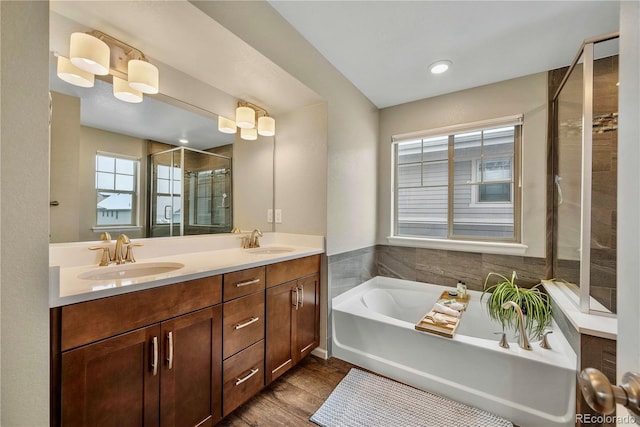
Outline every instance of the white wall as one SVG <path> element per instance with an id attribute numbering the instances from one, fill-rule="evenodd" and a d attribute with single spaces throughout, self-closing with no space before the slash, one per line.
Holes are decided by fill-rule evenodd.
<path id="1" fill-rule="evenodd" d="M 0 356 L 0 423 L 3 427 L 24 426 L 32 427 L 49 425 L 49 339 L 48 272 L 49 129 L 48 66 L 48 2 L 15 2 L 1 1 L 0 9 Z"/>
<path id="2" fill-rule="evenodd" d="M 618 156 L 618 213 L 617 222 L 618 228 L 617 257 L 617 304 L 618 310 L 617 371 L 618 380 L 627 371 L 640 372 L 640 336 L 637 331 L 640 320 L 638 308 L 640 301 L 640 286 L 637 281 L 640 276 L 640 265 L 638 258 L 640 251 L 640 185 L 640 148 L 638 142 L 640 138 L 640 64 L 640 2 L 621 2 L 619 79 L 620 83 L 619 105 Z"/>
<path id="3" fill-rule="evenodd" d="M 523 187 L 523 200 L 522 207 L 523 219 L 523 243 L 528 246 L 525 256 L 545 257 L 545 234 L 546 220 L 546 152 L 547 120 L 547 83 L 546 72 L 524 77 L 386 108 L 380 111 L 380 131 L 378 177 L 378 219 L 377 242 L 382 245 L 387 243 L 386 237 L 391 234 L 391 139 L 393 135 L 425 130 L 524 113 L 523 136 L 522 148 L 524 161 L 522 165 Z"/>
<path id="4" fill-rule="evenodd" d="M 328 156 L 327 172 L 317 171 L 327 178 L 327 200 L 317 200 L 317 209 L 327 211 L 327 254 L 331 255 L 375 245 L 378 109 L 278 14 L 266 1 L 238 2 L 203 2 L 193 1 L 195 5 L 318 94 L 327 102 L 328 132 L 327 136 Z M 280 199 L 281 204 L 293 205 L 303 194 L 293 193 L 277 197 L 289 197 L 290 203 Z M 299 152 L 301 166 L 313 160 L 313 153 Z M 285 215 L 295 217 L 298 212 L 290 211 Z M 305 173 L 302 168 L 297 172 Z"/>

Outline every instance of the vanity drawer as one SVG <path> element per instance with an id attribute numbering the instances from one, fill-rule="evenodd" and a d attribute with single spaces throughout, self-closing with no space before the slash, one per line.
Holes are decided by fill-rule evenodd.
<path id="1" fill-rule="evenodd" d="M 320 272 L 320 254 L 282 262 L 274 264 L 267 265 L 266 274 L 266 288 L 270 287 L 296 279 L 302 277 Z"/>
<path id="2" fill-rule="evenodd" d="M 264 311 L 265 309 L 264 292 L 257 293 L 224 303 L 223 308 L 223 358 L 227 358 L 241 350 L 251 345 L 264 338 Z"/>
<path id="3" fill-rule="evenodd" d="M 223 416 L 226 416 L 262 389 L 264 385 L 264 340 L 262 340 L 228 359 L 223 362 Z"/>
<path id="4" fill-rule="evenodd" d="M 223 297 L 224 301 L 228 301 L 240 297 L 265 289 L 265 267 L 258 267 L 250 269 L 224 274 L 223 281 Z"/>
<path id="5" fill-rule="evenodd" d="M 204 278 L 94 300 L 65 306 L 61 308 L 61 347 L 63 351 L 129 331 L 217 304 L 222 303 L 222 275 L 217 275 Z"/>

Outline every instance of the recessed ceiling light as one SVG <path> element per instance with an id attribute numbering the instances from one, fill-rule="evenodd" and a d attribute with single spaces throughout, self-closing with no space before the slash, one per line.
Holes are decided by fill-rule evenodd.
<path id="1" fill-rule="evenodd" d="M 183 144 L 187 144 L 189 141 L 189 140 L 185 138 L 181 138 L 180 137 L 179 142 Z"/>
<path id="2" fill-rule="evenodd" d="M 447 71 L 452 64 L 452 62 L 448 60 L 440 60 L 433 63 L 429 66 L 429 69 L 432 74 L 441 74 Z"/>

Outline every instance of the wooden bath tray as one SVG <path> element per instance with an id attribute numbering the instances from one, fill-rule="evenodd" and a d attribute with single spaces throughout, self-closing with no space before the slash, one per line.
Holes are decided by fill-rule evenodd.
<path id="1" fill-rule="evenodd" d="M 450 338 L 454 336 L 462 317 L 464 310 L 461 312 L 461 316 L 458 318 L 444 314 L 439 313 L 439 315 L 444 317 L 447 320 L 447 324 L 438 324 L 429 318 L 432 317 L 436 314 L 433 310 L 431 310 L 424 315 L 422 319 L 415 324 L 415 329 L 418 330 L 431 333 L 445 337 Z M 469 302 L 469 293 L 463 298 L 449 296 L 447 291 L 444 290 L 437 302 L 442 303 L 448 300 L 454 300 L 464 305 L 465 311 Z"/>

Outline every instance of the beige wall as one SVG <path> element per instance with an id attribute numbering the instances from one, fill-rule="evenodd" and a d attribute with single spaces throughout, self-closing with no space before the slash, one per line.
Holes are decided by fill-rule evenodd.
<path id="1" fill-rule="evenodd" d="M 327 167 L 327 103 L 319 103 L 279 116 L 276 140 L 275 175 L 275 209 L 282 209 L 282 223 L 275 223 L 275 231 L 319 235 L 325 235 L 327 212 L 318 208 L 319 202 L 327 199 L 327 182 L 325 178 Z"/>
<path id="2" fill-rule="evenodd" d="M 48 2 L 17 2 L 1 1 L 0 9 L 0 423 L 3 427 L 26 426 L 32 427 L 49 425 L 49 362 L 48 259 L 49 144 L 48 51 Z"/>
<path id="3" fill-rule="evenodd" d="M 242 140 L 237 134 L 234 144 L 232 162 L 233 196 L 233 206 L 234 226 L 244 230 L 252 230 L 256 228 L 263 231 L 272 231 L 272 224 L 267 221 L 267 209 L 273 206 L 273 137 L 267 137 L 259 136 L 257 140 L 253 141 Z"/>
<path id="4" fill-rule="evenodd" d="M 522 217 L 523 243 L 529 246 L 524 255 L 534 257 L 545 257 L 546 197 L 546 145 L 547 123 L 547 85 L 546 72 L 528 76 L 387 108 L 380 110 L 380 134 L 378 178 L 378 223 L 377 241 L 381 244 L 387 244 L 386 237 L 391 234 L 391 139 L 393 135 L 454 125 L 524 113 L 523 137 L 522 148 L 524 161 L 522 166 L 523 188 Z"/>

